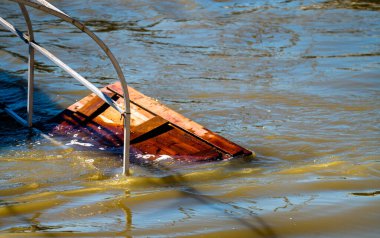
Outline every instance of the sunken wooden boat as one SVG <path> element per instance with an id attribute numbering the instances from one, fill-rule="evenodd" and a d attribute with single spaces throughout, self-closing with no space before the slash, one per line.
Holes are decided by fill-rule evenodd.
<path id="1" fill-rule="evenodd" d="M 27 121 L 22 118 L 9 108 L 5 106 L 2 107 L 6 112 L 22 125 L 33 129 L 33 119 L 34 52 L 37 51 L 49 59 L 94 93 L 72 105 L 51 120 L 53 126 L 50 135 L 67 137 L 68 135 L 77 138 L 70 140 L 76 144 L 96 146 L 100 149 L 119 153 L 122 149 L 123 159 L 123 173 L 128 175 L 129 158 L 144 156 L 153 160 L 164 156 L 180 160 L 193 161 L 205 161 L 231 158 L 238 156 L 251 156 L 252 152 L 222 137 L 172 110 L 153 99 L 146 96 L 128 86 L 120 66 L 115 57 L 105 43 L 83 24 L 44 0 L 29 1 L 25 0 L 10 0 L 13 2 L 17 2 L 24 17 L 28 30 L 28 34 L 24 34 L 0 16 L 0 24 L 29 45 L 28 72 Z M 50 52 L 35 41 L 32 24 L 26 6 L 34 8 L 55 16 L 77 28 L 82 32 L 87 34 L 103 51 L 107 55 L 117 74 L 120 82 L 108 86 L 100 90 Z M 44 131 L 49 130 L 44 122 L 42 126 Z"/>
<path id="2" fill-rule="evenodd" d="M 199 124 L 185 117 L 157 101 L 128 86 L 130 101 L 131 115 L 130 124 L 131 122 L 130 132 L 131 158 L 143 155 L 150 160 L 154 160 L 166 156 L 183 161 L 206 161 L 221 160 L 239 156 L 252 156 L 252 152 L 207 129 Z M 70 106 L 51 120 L 55 125 L 51 133 L 56 136 L 71 136 L 82 140 L 104 150 L 115 151 L 123 146 L 123 120 L 118 112 L 94 94 L 90 94 L 79 101 Z M 111 98 L 121 107 L 123 107 L 123 93 L 121 83 L 114 83 L 100 90 Z"/>

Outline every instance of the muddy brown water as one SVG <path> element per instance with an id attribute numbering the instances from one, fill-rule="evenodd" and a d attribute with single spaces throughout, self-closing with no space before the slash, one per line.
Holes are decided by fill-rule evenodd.
<path id="1" fill-rule="evenodd" d="M 258 158 L 250 161 L 238 159 L 213 163 L 181 164 L 166 161 L 132 164 L 133 175 L 127 179 L 120 176 L 120 158 L 93 147 L 89 150 L 59 147 L 19 126 L 0 110 L 0 237 L 284 237 L 378 237 L 380 233 L 380 28 L 380 1 L 307 1 L 216 1 L 132 1 L 50 1 L 55 5 L 83 22 L 108 44 L 120 62 L 130 85 L 222 135 L 256 152 Z M 116 81 L 116 76 L 105 56 L 90 40 L 78 30 L 52 16 L 30 9 L 37 40 L 99 87 Z M 38 54 L 36 76 L 36 108 L 35 121 L 43 122 L 89 92 L 42 56 Z M 25 116 L 25 107 L 27 46 L 0 27 L 0 100 Z M 16 3 L 0 0 L 0 15 L 22 30 L 26 28 Z M 69 134 L 67 144 L 74 138 Z"/>

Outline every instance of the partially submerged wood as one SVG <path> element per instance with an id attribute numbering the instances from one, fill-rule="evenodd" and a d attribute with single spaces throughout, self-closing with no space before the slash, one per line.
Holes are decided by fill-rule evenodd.
<path id="1" fill-rule="evenodd" d="M 131 111 L 131 150 L 134 155 L 138 154 L 142 155 L 146 154 L 153 155 L 149 158 L 155 159 L 162 155 L 167 155 L 179 160 L 194 161 L 202 161 L 223 159 L 227 159 L 236 156 L 247 156 L 252 155 L 252 152 L 230 141 L 176 112 L 162 104 L 130 87 L 128 88 L 131 104 L 130 103 Z M 123 120 L 118 112 L 107 104 L 97 96 L 91 94 L 72 105 L 57 116 L 52 120 L 56 125 L 51 134 L 58 135 L 71 135 L 80 138 L 84 141 L 105 149 L 111 150 L 123 146 Z M 101 90 L 121 106 L 123 101 L 123 95 L 120 83 L 114 83 Z"/>

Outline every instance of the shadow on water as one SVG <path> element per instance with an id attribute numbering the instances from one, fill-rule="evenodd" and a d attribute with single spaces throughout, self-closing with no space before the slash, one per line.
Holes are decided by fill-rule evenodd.
<path id="1" fill-rule="evenodd" d="M 0 104 L 1 104 L 10 108 L 23 118 L 26 118 L 26 107 L 27 101 L 26 97 L 27 93 L 27 80 L 19 75 L 8 72 L 6 70 L 0 69 Z M 23 127 L 3 110 L 0 107 L 0 130 L 1 142 L 0 149 L 8 147 L 18 143 L 22 143 L 31 140 L 34 134 L 27 128 Z M 34 103 L 34 119 L 35 125 L 43 125 L 46 120 L 50 118 L 55 114 L 63 109 L 51 100 L 50 97 L 37 87 L 35 87 L 34 97 L 37 99 Z"/>
<path id="2" fill-rule="evenodd" d="M 150 184 L 156 186 L 167 186 L 177 188 L 176 191 L 180 192 L 184 197 L 193 199 L 224 215 L 235 221 L 243 227 L 251 231 L 253 237 L 263 237 L 274 238 L 278 237 L 275 232 L 265 220 L 256 214 L 250 209 L 228 203 L 221 200 L 201 193 L 202 192 L 190 185 L 190 181 L 187 180 L 184 175 L 178 172 L 173 173 L 173 169 L 161 163 L 151 162 L 153 163 L 144 164 L 142 167 L 150 171 L 155 171 L 155 173 L 160 173 L 169 174 L 169 175 L 162 177 L 157 180 L 157 178 L 146 178 L 145 181 Z M 226 207 L 230 207 L 235 210 L 239 210 L 239 214 L 235 214 L 231 212 L 226 213 Z M 247 161 L 243 158 L 237 158 L 235 159 L 242 163 L 249 163 L 251 159 Z M 242 216 L 248 216 L 253 220 L 242 218 Z M 218 207 L 214 205 L 223 205 L 223 207 Z"/>

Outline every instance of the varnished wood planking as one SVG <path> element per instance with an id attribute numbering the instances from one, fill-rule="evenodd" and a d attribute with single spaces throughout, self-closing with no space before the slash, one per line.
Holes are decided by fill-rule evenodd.
<path id="1" fill-rule="evenodd" d="M 145 95 L 130 87 L 128 89 L 130 98 L 134 103 L 167 120 L 171 123 L 188 132 L 204 140 L 213 145 L 219 149 L 231 155 L 247 154 L 251 154 L 251 152 L 240 146 L 224 138 L 217 134 L 212 132 L 201 125 L 185 117 L 153 99 Z M 107 87 L 122 95 L 122 91 L 120 87 L 120 83 L 116 83 Z"/>
<path id="2" fill-rule="evenodd" d="M 139 151 L 144 154 L 163 155 L 170 155 L 179 160 L 202 161 L 228 158 L 232 155 L 240 155 L 238 154 L 250 155 L 251 152 L 210 131 L 202 126 L 179 114 L 153 99 L 146 96 L 131 88 L 129 88 L 131 103 L 131 147 L 133 151 Z M 91 138 L 91 142 L 96 143 L 100 146 L 111 147 L 118 147 L 122 145 L 123 135 L 123 128 L 122 119 L 117 111 L 106 104 L 99 98 L 92 94 L 72 105 L 56 117 L 53 121 L 58 124 L 53 131 L 54 134 L 77 133 L 82 138 Z M 123 100 L 119 84 L 113 84 L 101 90 L 105 93 L 121 104 Z"/>

